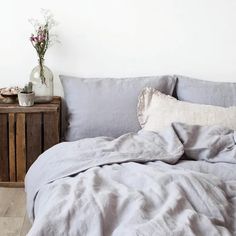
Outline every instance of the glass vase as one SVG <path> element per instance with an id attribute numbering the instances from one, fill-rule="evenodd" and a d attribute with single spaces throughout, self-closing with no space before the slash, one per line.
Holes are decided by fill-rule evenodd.
<path id="1" fill-rule="evenodd" d="M 39 64 L 35 67 L 33 69 L 30 75 L 30 81 L 32 82 L 33 86 L 33 90 L 35 93 L 35 103 L 49 103 L 53 98 L 53 74 L 51 70 L 46 66 L 44 65 L 42 61 L 39 61 Z"/>

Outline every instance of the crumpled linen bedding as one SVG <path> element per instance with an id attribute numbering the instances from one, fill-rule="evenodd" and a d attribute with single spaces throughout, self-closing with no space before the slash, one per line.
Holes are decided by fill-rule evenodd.
<path id="1" fill-rule="evenodd" d="M 58 144 L 41 155 L 28 172 L 25 180 L 27 197 L 27 206 L 29 217 L 34 223 L 28 235 L 34 236 L 68 235 L 72 236 L 83 235 L 115 235 L 136 235 L 140 236 L 153 235 L 236 235 L 236 164 L 234 131 L 217 126 L 201 127 L 175 123 L 164 131 L 159 133 L 141 131 L 136 134 L 126 134 L 117 139 L 103 137 Z"/>

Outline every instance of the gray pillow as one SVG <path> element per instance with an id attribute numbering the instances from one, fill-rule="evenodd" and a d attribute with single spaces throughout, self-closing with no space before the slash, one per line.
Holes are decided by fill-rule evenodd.
<path id="1" fill-rule="evenodd" d="M 176 79 L 171 76 L 155 76 L 149 77 L 127 78 L 120 79 L 114 78 L 79 78 L 61 75 L 60 77 L 63 87 L 68 113 L 68 128 L 65 136 L 66 141 L 72 141 L 84 138 L 103 136 L 117 137 L 128 132 L 136 132 L 141 128 L 138 121 L 136 109 L 138 100 L 138 96 L 144 87 L 151 86 L 158 89 L 162 92 L 166 94 L 172 95 L 175 85 Z"/>
<path id="2" fill-rule="evenodd" d="M 183 144 L 184 148 L 185 158 L 187 157 L 191 159 L 198 160 L 203 160 L 214 163 L 221 162 L 236 163 L 236 152 L 235 137 L 236 131 L 221 126 L 215 125 L 205 126 L 193 125 L 189 125 L 182 123 L 173 123 L 172 126 L 179 138 Z"/>
<path id="3" fill-rule="evenodd" d="M 205 81 L 191 78 L 177 75 L 176 77 L 177 79 L 176 85 L 175 94 L 178 99 L 182 101 L 186 101 L 194 103 L 220 106 L 227 107 L 232 106 L 236 106 L 236 83 L 221 82 L 217 82 Z"/>

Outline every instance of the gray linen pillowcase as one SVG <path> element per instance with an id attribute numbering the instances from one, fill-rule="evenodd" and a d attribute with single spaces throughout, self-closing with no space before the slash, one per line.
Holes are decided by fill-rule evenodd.
<path id="1" fill-rule="evenodd" d="M 220 106 L 225 107 L 236 106 L 236 83 L 222 82 L 214 82 L 195 79 L 179 75 L 174 75 L 177 79 L 176 85 L 175 94 L 178 100 L 202 104 Z"/>
<path id="2" fill-rule="evenodd" d="M 147 77 L 125 78 L 80 78 L 62 75 L 59 75 L 63 86 L 66 105 L 67 105 L 68 115 L 68 128 L 65 136 L 66 141 L 72 141 L 84 138 L 88 138 L 102 136 L 116 137 L 129 132 L 136 132 L 141 128 L 138 121 L 136 110 L 138 100 L 138 96 L 144 87 L 151 86 L 166 94 L 172 95 L 175 86 L 176 80 L 173 76 L 153 76 Z"/>

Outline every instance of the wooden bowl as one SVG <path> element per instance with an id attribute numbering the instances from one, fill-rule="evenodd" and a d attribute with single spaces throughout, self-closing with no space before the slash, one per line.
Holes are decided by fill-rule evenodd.
<path id="1" fill-rule="evenodd" d="M 17 101 L 17 94 L 7 94 L 1 93 L 1 95 L 3 98 L 3 103 L 16 103 Z"/>

